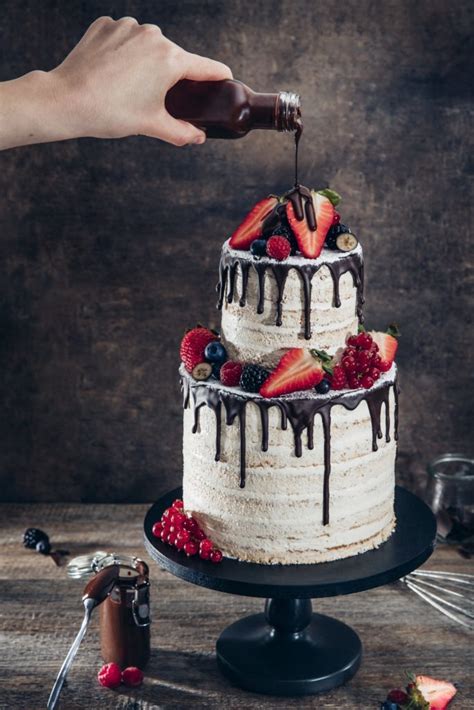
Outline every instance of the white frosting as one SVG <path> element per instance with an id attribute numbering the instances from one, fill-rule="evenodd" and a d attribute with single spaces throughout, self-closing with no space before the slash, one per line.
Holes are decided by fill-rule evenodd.
<path id="1" fill-rule="evenodd" d="M 269 409 L 269 445 L 266 453 L 261 450 L 262 431 L 259 409 L 251 400 L 259 397 L 241 393 L 250 400 L 246 408 L 246 486 L 240 489 L 240 433 L 238 419 L 230 426 L 221 418 L 221 461 L 215 462 L 216 417 L 207 405 L 200 408 L 198 432 L 192 434 L 193 418 L 190 408 L 184 411 L 184 470 L 183 491 L 185 508 L 194 512 L 211 538 L 227 556 L 264 563 L 310 563 L 346 557 L 377 546 L 391 534 L 394 526 L 393 504 L 396 445 L 393 434 L 394 396 L 391 387 L 389 400 L 391 440 L 378 439 L 378 451 L 372 452 L 372 426 L 367 404 L 364 399 L 352 412 L 341 405 L 333 405 L 331 412 L 330 523 L 323 526 L 324 439 L 320 417 L 315 417 L 314 450 L 307 449 L 304 435 L 302 457 L 296 458 L 294 451 L 294 437 L 290 426 L 283 432 L 278 408 Z M 330 399 L 342 394 L 335 391 L 325 396 L 307 392 L 287 396 L 292 399 L 316 398 Z M 396 370 L 395 365 L 374 387 L 394 381 Z M 384 434 L 385 411 L 382 406 L 381 423 Z M 347 392 L 342 395 L 349 401 L 356 393 Z M 207 386 L 221 388 L 218 383 Z"/>
<path id="2" fill-rule="evenodd" d="M 230 303 L 224 298 L 222 310 L 222 323 L 221 336 L 231 358 L 243 362 L 260 363 L 268 367 L 274 367 L 287 349 L 295 347 L 318 348 L 333 354 L 344 345 L 347 335 L 357 332 L 358 322 L 356 311 L 357 291 L 351 274 L 347 272 L 340 277 L 340 308 L 333 306 L 334 289 L 332 276 L 326 264 L 341 261 L 356 253 L 362 258 L 362 250 L 360 244 L 353 252 L 345 253 L 325 249 L 318 259 L 310 260 L 297 256 L 289 257 L 285 263 L 294 266 L 309 264 L 320 267 L 312 278 L 311 314 L 312 336 L 310 340 L 304 338 L 304 303 L 303 286 L 298 270 L 290 269 L 285 286 L 282 307 L 282 326 L 276 326 L 277 283 L 270 269 L 266 270 L 264 309 L 262 314 L 257 314 L 258 294 L 258 279 L 254 269 L 250 267 L 246 305 L 242 307 L 238 304 L 242 290 L 242 274 L 239 266 L 237 270 L 234 301 Z M 226 241 L 223 247 L 223 254 L 229 254 L 254 263 L 254 259 L 250 253 L 231 249 Z M 268 258 L 262 258 L 259 263 L 278 263 Z"/>

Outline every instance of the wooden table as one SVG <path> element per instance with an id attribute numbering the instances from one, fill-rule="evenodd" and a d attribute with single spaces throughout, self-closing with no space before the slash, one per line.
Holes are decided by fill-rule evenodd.
<path id="1" fill-rule="evenodd" d="M 314 601 L 314 609 L 333 615 L 354 627 L 364 643 L 364 657 L 361 669 L 348 685 L 324 695 L 291 699 L 250 694 L 230 686 L 216 668 L 214 645 L 219 632 L 233 620 L 262 609 L 263 601 L 223 594 L 187 584 L 162 571 L 149 560 L 152 572 L 153 650 L 144 685 L 138 690 L 111 691 L 97 685 L 96 674 L 101 665 L 97 622 L 95 618 L 72 668 L 59 706 L 64 709 L 108 709 L 137 710 L 197 708 L 308 708 L 376 710 L 390 688 L 405 683 L 404 671 L 414 671 L 453 681 L 460 688 L 452 707 L 461 710 L 474 708 L 474 651 L 473 636 L 433 610 L 411 593 L 396 584 L 350 596 Z M 64 568 L 55 567 L 53 561 L 23 548 L 21 542 L 24 529 L 31 525 L 44 529 L 57 547 L 65 547 L 74 555 L 102 549 L 147 557 L 142 544 L 142 524 L 147 505 L 0 505 L 0 709 L 33 710 L 44 708 L 56 674 L 82 619 L 81 583 L 67 578 Z M 436 552 L 425 567 L 460 572 L 474 572 L 474 563 L 462 559 L 454 549 L 442 546 Z"/>

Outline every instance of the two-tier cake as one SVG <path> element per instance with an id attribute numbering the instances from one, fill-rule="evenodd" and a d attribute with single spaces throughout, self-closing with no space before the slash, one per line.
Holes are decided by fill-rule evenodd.
<path id="1" fill-rule="evenodd" d="M 367 332 L 363 329 L 363 254 L 357 239 L 341 222 L 335 208 L 340 198 L 333 190 L 311 191 L 299 186 L 280 198 L 272 196 L 258 203 L 222 248 L 219 270 L 218 305 L 222 310 L 221 335 L 199 325 L 184 336 L 181 346 L 181 375 L 184 395 L 183 484 L 184 508 L 195 516 L 207 536 L 228 556 L 261 563 L 312 563 L 348 557 L 378 546 L 388 538 L 394 529 L 394 467 L 396 454 L 398 393 L 394 359 L 397 343 L 393 333 Z"/>

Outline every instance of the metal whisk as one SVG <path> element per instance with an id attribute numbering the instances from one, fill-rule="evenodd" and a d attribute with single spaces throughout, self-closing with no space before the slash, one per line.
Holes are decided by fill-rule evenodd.
<path id="1" fill-rule="evenodd" d="M 404 585 L 433 607 L 457 623 L 468 629 L 474 630 L 474 575 L 439 571 L 423 571 L 417 570 L 400 579 Z"/>

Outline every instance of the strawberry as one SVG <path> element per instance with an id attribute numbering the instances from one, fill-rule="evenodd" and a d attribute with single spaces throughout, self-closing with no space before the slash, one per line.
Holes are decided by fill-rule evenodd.
<path id="1" fill-rule="evenodd" d="M 456 693 L 457 691 L 454 685 L 448 682 L 439 680 L 426 676 L 420 676 L 416 676 L 416 685 L 426 701 L 429 702 L 429 706 L 430 710 L 445 710 Z"/>
<path id="2" fill-rule="evenodd" d="M 370 334 L 373 340 L 378 347 L 378 354 L 382 361 L 376 366 L 383 372 L 389 371 L 395 358 L 398 345 L 397 339 L 400 334 L 396 326 L 390 326 L 387 333 L 371 331 Z"/>
<path id="3" fill-rule="evenodd" d="M 234 232 L 230 239 L 230 246 L 235 249 L 242 250 L 248 249 L 253 241 L 261 235 L 263 222 L 265 218 L 275 206 L 278 202 L 278 198 L 274 196 L 270 196 L 257 203 Z"/>
<path id="4" fill-rule="evenodd" d="M 273 397 L 301 390 L 309 389 L 320 383 L 324 376 L 323 363 L 319 356 L 318 351 L 299 348 L 295 348 L 290 350 L 282 357 L 277 366 L 264 383 L 260 389 L 260 394 L 264 397 Z"/>
<path id="5" fill-rule="evenodd" d="M 289 223 L 295 235 L 298 245 L 300 251 L 305 257 L 314 259 L 318 257 L 323 248 L 326 236 L 333 222 L 335 212 L 334 207 L 330 200 L 325 196 L 319 193 L 312 191 L 312 195 L 316 218 L 316 232 L 310 229 L 306 219 L 300 220 L 297 219 L 294 211 L 293 205 L 290 200 L 286 206 L 286 210 Z"/>
<path id="6" fill-rule="evenodd" d="M 192 372 L 195 366 L 205 361 L 204 351 L 208 343 L 219 339 L 217 334 L 208 329 L 201 326 L 197 326 L 186 333 L 181 342 L 180 349 L 180 356 L 188 372 Z"/>

